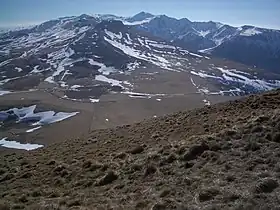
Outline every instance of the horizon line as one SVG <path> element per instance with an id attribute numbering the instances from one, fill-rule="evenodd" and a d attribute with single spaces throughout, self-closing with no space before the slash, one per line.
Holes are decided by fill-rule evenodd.
<path id="1" fill-rule="evenodd" d="M 280 25 L 279 27 L 267 26 L 262 26 L 251 24 L 239 24 L 225 23 L 221 21 L 209 20 L 190 20 L 189 18 L 185 17 L 177 17 L 169 16 L 165 14 L 155 14 L 157 15 L 147 12 L 141 11 L 141 12 L 134 14 L 136 15 L 128 16 L 123 16 L 107 13 L 95 13 L 93 14 L 81 13 L 78 15 L 74 15 L 60 16 L 52 18 L 47 20 L 29 21 L 20 22 L 2 23 L 0 21 L 0 29 L 8 29 L 24 27 L 29 27 L 39 25 L 43 23 L 51 20 L 55 20 L 60 18 L 71 17 L 78 17 L 84 14 L 94 17 L 94 15 L 114 15 L 114 16 L 127 18 L 132 17 L 143 12 L 146 13 L 156 16 L 159 16 L 164 15 L 168 17 L 177 19 L 178 20 L 185 18 L 186 18 L 192 22 L 211 22 L 220 23 L 224 25 L 227 25 L 235 27 L 250 26 L 267 29 L 276 30 L 280 30 Z"/>

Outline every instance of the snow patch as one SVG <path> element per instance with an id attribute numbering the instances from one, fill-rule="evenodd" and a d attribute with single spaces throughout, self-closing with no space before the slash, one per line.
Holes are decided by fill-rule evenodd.
<path id="1" fill-rule="evenodd" d="M 35 73 L 39 73 L 45 71 L 45 69 L 41 70 L 37 69 L 41 66 L 37 65 L 36 65 L 30 73 L 31 74 Z"/>
<path id="2" fill-rule="evenodd" d="M 259 34 L 263 33 L 262 32 L 257 30 L 256 28 L 249 28 L 251 29 L 246 29 L 246 30 L 241 32 L 240 35 L 243 36 L 251 36 Z"/>
<path id="3" fill-rule="evenodd" d="M 154 75 L 160 73 L 158 72 L 144 72 L 140 74 L 147 75 Z"/>
<path id="4" fill-rule="evenodd" d="M 207 36 L 210 32 L 210 30 L 206 30 L 208 31 L 196 31 L 198 32 L 200 36 L 205 37 L 206 37 L 206 34 Z"/>
<path id="5" fill-rule="evenodd" d="M 136 61 L 133 63 L 128 63 L 127 65 L 127 69 L 131 71 L 135 70 L 135 69 L 139 68 L 141 63 L 140 63 Z"/>
<path id="6" fill-rule="evenodd" d="M 197 86 L 194 82 L 192 78 L 192 76 L 190 79 L 192 84 L 193 84 L 194 87 L 198 87 Z"/>
<path id="7" fill-rule="evenodd" d="M 188 52 L 190 53 L 189 54 L 196 57 L 203 58 L 203 56 L 193 53 Z"/>
<path id="8" fill-rule="evenodd" d="M 48 111 L 50 112 L 42 112 L 40 121 L 36 123 L 32 124 L 35 125 L 40 125 L 51 124 L 57 122 L 59 122 L 74 116 L 78 114 L 79 112 L 68 113 L 64 112 L 60 112 L 56 113 L 52 111 Z M 35 113 L 34 115 L 36 115 Z"/>
<path id="9" fill-rule="evenodd" d="M 140 44 L 143 46 L 145 45 L 144 41 L 139 38 L 137 38 Z"/>
<path id="10" fill-rule="evenodd" d="M 73 74 L 69 71 L 71 70 L 66 70 L 61 78 L 61 80 L 65 80 L 64 79 L 67 75 L 71 75 Z"/>
<path id="11" fill-rule="evenodd" d="M 120 34 L 116 34 L 112 32 L 107 30 L 108 29 L 105 29 L 105 33 L 109 36 L 111 40 L 118 39 L 122 39 L 122 37 L 123 37 L 121 32 L 118 33 Z"/>
<path id="12" fill-rule="evenodd" d="M 191 71 L 190 73 L 194 75 L 198 76 L 202 78 L 210 78 L 221 79 L 223 78 L 212 75 L 206 74 L 201 72 L 197 72 Z"/>
<path id="13" fill-rule="evenodd" d="M 155 65 L 170 71 L 177 71 L 169 67 L 170 63 L 164 58 L 158 55 L 154 55 L 150 57 L 148 57 L 141 52 L 142 51 L 137 50 L 118 42 L 114 40 L 111 40 L 105 37 L 104 38 L 105 40 L 113 46 L 119 49 L 124 53 L 130 56 L 143 60 L 147 61 Z"/>
<path id="14" fill-rule="evenodd" d="M 129 34 L 127 32 L 126 37 L 127 35 L 127 39 L 124 40 L 126 44 L 132 45 L 133 44 L 133 40 L 131 39 Z"/>
<path id="15" fill-rule="evenodd" d="M 61 61 L 55 62 L 49 61 L 50 65 L 56 69 L 51 76 L 47 77 L 44 81 L 51 83 L 55 83 L 54 78 L 58 76 L 64 71 L 66 66 L 70 66 L 71 65 L 73 61 L 70 57 L 71 56 L 76 53 L 70 47 L 69 48 L 64 48 L 58 51 L 48 54 L 48 59 L 52 58 L 52 60 L 59 60 Z"/>
<path id="16" fill-rule="evenodd" d="M 1 91 L 0 89 L 0 96 L 4 96 L 3 95 L 11 93 L 10 91 Z"/>
<path id="17" fill-rule="evenodd" d="M 209 94 L 210 92 L 207 88 L 203 87 L 204 88 L 199 88 L 198 90 L 200 93 Z"/>
<path id="18" fill-rule="evenodd" d="M 72 85 L 70 88 L 70 90 L 73 90 L 78 91 L 78 88 L 84 87 L 80 85 Z"/>
<path id="19" fill-rule="evenodd" d="M 15 66 L 15 70 L 19 71 L 17 72 L 22 72 L 24 70 L 22 68 L 16 67 Z"/>
<path id="20" fill-rule="evenodd" d="M 209 101 L 205 99 L 202 101 L 204 102 L 206 106 L 210 106 L 211 105 L 210 101 Z"/>
<path id="21" fill-rule="evenodd" d="M 74 112 L 70 113 L 62 112 L 55 113 L 54 111 L 50 111 L 40 112 L 34 113 L 35 109 L 36 109 L 36 105 L 31 105 L 33 106 L 18 108 L 14 108 L 4 111 L 0 112 L 8 114 L 6 117 L 10 115 L 16 115 L 18 119 L 17 123 L 24 122 L 31 122 L 38 121 L 32 124 L 33 126 L 40 125 L 51 124 L 57 122 L 59 122 L 71 117 L 75 116 L 79 112 Z"/>
<path id="22" fill-rule="evenodd" d="M 176 47 L 169 45 L 163 44 L 159 44 L 149 43 L 149 45 L 154 47 L 162 49 L 166 48 L 173 49 L 174 49 L 175 51 Z"/>
<path id="23" fill-rule="evenodd" d="M 90 102 L 95 103 L 97 103 L 101 100 L 97 99 L 89 98 Z"/>
<path id="24" fill-rule="evenodd" d="M 99 66 L 100 68 L 98 69 L 98 73 L 99 72 L 104 75 L 110 75 L 112 73 L 118 71 L 113 67 L 107 67 L 105 64 L 101 63 L 98 62 L 93 60 L 94 59 L 89 59 L 88 63 L 95 66 Z"/>
<path id="25" fill-rule="evenodd" d="M 167 94 L 158 94 L 142 93 L 127 91 L 125 91 L 120 93 L 129 95 L 129 97 L 134 98 L 150 98 L 158 96 L 164 96 Z"/>
<path id="26" fill-rule="evenodd" d="M 218 76 L 207 74 L 202 71 L 198 72 L 193 71 L 189 72 L 194 75 L 198 76 L 202 78 L 208 78 L 217 79 L 220 83 L 228 85 L 229 84 L 231 84 L 227 82 L 232 82 L 241 84 L 242 87 L 241 89 L 235 89 L 227 91 L 221 91 L 215 94 L 233 93 L 240 92 L 244 92 L 242 88 L 251 87 L 258 91 L 267 91 L 275 88 L 279 88 L 280 86 L 280 81 L 276 80 L 264 80 L 253 78 L 249 78 L 250 74 L 234 69 L 225 69 L 220 67 L 216 67 L 216 69 L 220 71 L 223 74 L 220 76 Z M 209 91 L 202 88 L 198 91 L 208 94 L 213 94 L 215 93 L 210 93 Z M 195 84 L 191 77 L 192 84 L 196 87 L 198 88 Z"/>
<path id="27" fill-rule="evenodd" d="M 26 131 L 28 133 L 34 132 L 35 131 L 41 128 L 43 126 L 40 126 L 33 128 Z"/>
<path id="28" fill-rule="evenodd" d="M 0 85 L 2 85 L 10 81 L 12 81 L 23 77 L 15 77 L 13 78 L 8 78 L 0 81 Z"/>
<path id="29" fill-rule="evenodd" d="M 144 96 L 140 95 L 127 95 L 131 98 L 142 98 L 146 99 L 148 97 L 146 96 L 142 95 Z"/>
<path id="30" fill-rule="evenodd" d="M 4 138 L 0 140 L 0 146 L 7 148 L 16 149 L 26 150 L 28 151 L 37 149 L 43 147 L 43 145 L 35 144 L 31 144 L 29 143 L 23 144 L 19 142 L 13 141 L 8 141 L 7 138 Z"/>
<path id="31" fill-rule="evenodd" d="M 109 83 L 114 86 L 117 86 L 124 87 L 120 84 L 123 82 L 121 81 L 109 78 L 103 75 L 96 75 L 95 78 L 95 80 L 100 81 L 107 83 Z"/>
<path id="32" fill-rule="evenodd" d="M 223 74 L 223 78 L 229 81 L 237 82 L 245 84 L 253 87 L 259 90 L 271 90 L 271 89 L 279 87 L 279 85 L 278 81 L 272 81 L 268 82 L 263 80 L 255 79 L 251 79 L 243 75 L 235 73 L 233 72 L 237 72 L 241 73 L 241 71 L 235 71 L 237 70 L 231 71 L 233 70 L 228 70 L 218 67 L 217 69 L 221 71 Z"/>

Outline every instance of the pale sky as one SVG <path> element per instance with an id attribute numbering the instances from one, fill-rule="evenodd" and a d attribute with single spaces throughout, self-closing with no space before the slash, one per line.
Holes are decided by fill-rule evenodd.
<path id="1" fill-rule="evenodd" d="M 131 16 L 142 11 L 149 12 L 153 14 L 165 14 L 172 17 L 180 18 L 185 17 L 193 21 L 216 21 L 236 26 L 247 25 L 252 25 L 269 28 L 280 29 L 280 0 L 0 0 L 0 26 L 4 26 L 27 25 L 41 22 L 59 17 L 86 14 L 114 14 L 124 16 Z"/>

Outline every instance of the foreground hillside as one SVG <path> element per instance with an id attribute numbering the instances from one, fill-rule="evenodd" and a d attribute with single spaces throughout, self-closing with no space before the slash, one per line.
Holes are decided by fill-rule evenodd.
<path id="1" fill-rule="evenodd" d="M 0 156 L 0 194 L 1 204 L 0 209 L 135 209 L 264 209 L 277 209 L 280 205 L 280 166 L 279 162 L 280 152 L 280 89 L 261 95 L 253 96 L 243 99 L 185 112 L 180 112 L 160 118 L 156 118 L 132 125 L 123 126 L 112 129 L 98 130 L 91 133 L 89 138 L 83 139 L 74 139 L 31 152 L 22 153 L 2 152 Z"/>

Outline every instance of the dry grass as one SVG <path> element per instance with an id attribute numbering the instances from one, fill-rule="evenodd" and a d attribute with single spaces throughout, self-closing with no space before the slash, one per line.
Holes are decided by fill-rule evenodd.
<path id="1" fill-rule="evenodd" d="M 90 139 L 96 140 L 81 139 L 71 140 L 29 153 L 18 154 L 14 153 L 4 153 L 0 157 L 0 209 L 131 209 L 269 209 L 277 209 L 280 205 L 280 168 L 279 164 L 280 152 L 279 135 L 280 109 L 280 91 L 274 91 L 260 96 L 251 96 L 245 99 L 207 107 L 186 112 L 180 112 L 164 117 L 148 120 L 132 125 L 123 126 L 112 129 L 99 130 L 92 132 Z"/>

